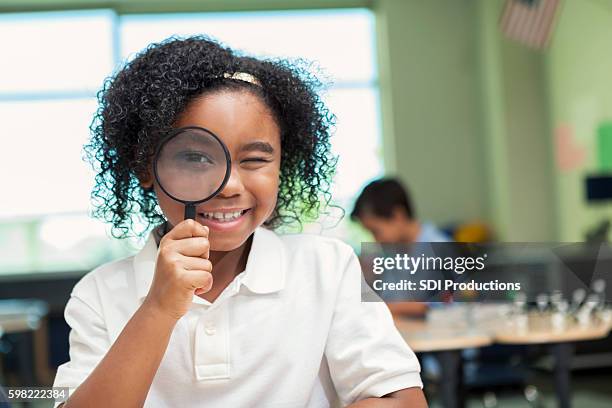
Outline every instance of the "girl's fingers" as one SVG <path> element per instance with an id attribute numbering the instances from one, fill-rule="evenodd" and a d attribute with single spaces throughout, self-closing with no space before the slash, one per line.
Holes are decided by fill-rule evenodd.
<path id="1" fill-rule="evenodd" d="M 208 227 L 204 226 L 196 221 L 191 219 L 188 219 L 183 221 L 178 224 L 167 233 L 162 239 L 162 241 L 181 240 L 186 238 L 197 237 L 208 237 Z"/>
<path id="2" fill-rule="evenodd" d="M 201 237 L 193 237 L 171 242 L 166 245 L 166 249 L 169 249 L 171 251 L 187 257 L 200 257 L 204 258 L 208 255 L 209 251 L 210 244 L 207 238 Z"/>
<path id="3" fill-rule="evenodd" d="M 210 242 L 208 239 L 208 227 L 205 227 L 207 232 L 207 235 L 205 239 L 207 240 L 207 244 L 204 249 L 204 253 L 200 256 L 205 259 L 209 259 L 210 255 Z"/>
<path id="4" fill-rule="evenodd" d="M 160 243 L 160 248 L 163 247 L 171 252 L 176 252 L 182 255 L 188 256 L 208 258 L 209 254 L 210 244 L 208 240 L 208 227 L 204 226 L 193 220 L 189 219 L 180 223 L 176 226 L 163 237 Z"/>
<path id="5" fill-rule="evenodd" d="M 212 288 L 213 282 L 213 278 L 211 273 L 205 270 L 190 270 L 185 272 L 183 278 L 186 287 L 190 289 L 195 291 L 199 289 L 201 293 L 195 293 L 198 294 L 208 292 Z"/>
<path id="6" fill-rule="evenodd" d="M 212 272 L 212 264 L 209 260 L 198 257 L 181 256 L 180 260 L 180 264 L 184 269 L 188 271 L 193 270 L 201 270 L 209 272 Z"/>
<path id="7" fill-rule="evenodd" d="M 175 249 L 179 254 L 190 257 L 200 257 L 205 259 L 209 259 L 210 247 L 210 240 L 206 237 L 192 237 L 174 241 L 170 244 L 171 248 Z"/>

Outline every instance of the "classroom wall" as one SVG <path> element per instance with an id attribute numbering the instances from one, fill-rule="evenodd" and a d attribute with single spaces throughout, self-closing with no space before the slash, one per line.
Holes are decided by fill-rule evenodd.
<path id="1" fill-rule="evenodd" d="M 411 186 L 421 217 L 442 224 L 480 219 L 490 223 L 499 239 L 510 241 L 547 241 L 555 238 L 552 161 L 545 75 L 545 55 L 504 39 L 499 30 L 498 23 L 504 0 L 433 0 L 425 2 L 416 0 L 377 0 L 374 5 L 379 25 L 379 43 L 383 51 L 380 57 L 383 128 L 389 170 L 403 178 Z"/>
<path id="2" fill-rule="evenodd" d="M 498 24 L 504 5 L 504 0 L 478 0 L 479 51 L 481 79 L 481 102 L 483 126 L 483 143 L 486 149 L 484 158 L 487 170 L 487 199 L 489 219 L 501 240 L 517 242 L 554 240 L 556 236 L 554 217 L 556 210 L 553 193 L 554 183 L 552 170 L 553 150 L 551 146 L 545 71 L 545 52 L 532 50 L 503 37 Z"/>
<path id="3" fill-rule="evenodd" d="M 584 240 L 585 232 L 602 220 L 612 218 L 612 204 L 591 205 L 586 203 L 583 179 L 586 174 L 598 171 L 597 161 L 596 134 L 599 123 L 605 120 L 612 120 L 612 2 L 605 0 L 565 0 L 553 41 L 546 57 L 546 70 L 551 122 L 553 129 L 566 125 L 572 130 L 573 149 L 578 156 L 582 150 L 586 158 L 571 168 L 555 166 L 555 201 L 558 207 L 556 222 L 559 228 L 559 239 L 566 241 Z M 550 141 L 554 142 L 553 134 Z"/>
<path id="4" fill-rule="evenodd" d="M 612 120 L 612 2 L 605 0 L 565 0 L 561 2 L 556 25 L 549 48 L 544 51 L 534 51 L 502 38 L 496 23 L 503 8 L 503 0 L 479 0 L 480 21 L 479 48 L 481 52 L 483 119 L 485 123 L 483 137 L 487 152 L 485 156 L 490 173 L 487 194 L 489 218 L 504 239 L 509 241 L 534 240 L 583 241 L 587 232 L 604 220 L 612 218 L 612 207 L 609 203 L 587 204 L 585 197 L 584 179 L 586 175 L 600 172 L 597 157 L 597 128 L 602 122 Z M 558 140 L 560 131 L 569 129 L 569 143 Z"/>
<path id="5" fill-rule="evenodd" d="M 387 167 L 390 173 L 399 175 L 409 186 L 413 194 L 419 216 L 441 224 L 486 217 L 485 171 L 482 140 L 476 33 L 476 3 L 471 0 L 448 1 L 444 0 L 377 0 L 373 4 L 377 17 L 380 58 L 381 100 L 383 115 L 383 130 Z"/>

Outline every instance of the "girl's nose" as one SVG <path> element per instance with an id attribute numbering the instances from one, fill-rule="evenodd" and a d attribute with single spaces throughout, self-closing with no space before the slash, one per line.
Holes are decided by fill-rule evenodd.
<path id="1" fill-rule="evenodd" d="M 235 169 L 232 165 L 229 179 L 224 187 L 220 193 L 219 192 L 219 197 L 227 198 L 235 196 L 240 194 L 244 191 L 244 187 L 240 173 L 240 171 Z"/>

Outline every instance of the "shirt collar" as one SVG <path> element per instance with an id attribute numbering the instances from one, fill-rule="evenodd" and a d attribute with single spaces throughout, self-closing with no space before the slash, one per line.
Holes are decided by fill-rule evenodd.
<path id="1" fill-rule="evenodd" d="M 277 292 L 284 288 L 285 282 L 285 273 L 283 267 L 283 248 L 281 239 L 273 232 L 262 227 L 255 229 L 252 243 L 245 270 L 241 277 L 240 283 L 253 293 L 264 294 Z M 153 233 L 151 233 L 141 251 L 134 256 L 133 263 L 138 299 L 142 300 L 147 295 L 153 279 L 158 248 Z M 213 277 L 214 275 L 214 264 L 213 266 Z"/>

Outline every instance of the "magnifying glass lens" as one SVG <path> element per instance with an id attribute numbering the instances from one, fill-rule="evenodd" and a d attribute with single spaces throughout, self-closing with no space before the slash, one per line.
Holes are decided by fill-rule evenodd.
<path id="1" fill-rule="evenodd" d="M 221 189 L 225 182 L 228 170 L 228 153 L 218 138 L 203 128 L 183 128 L 172 136 L 161 146 L 155 163 L 157 180 L 164 191 L 175 200 L 186 203 L 202 202 L 209 199 Z"/>

